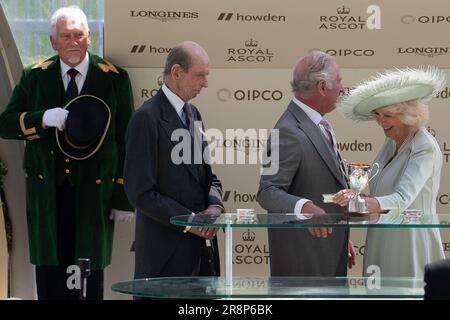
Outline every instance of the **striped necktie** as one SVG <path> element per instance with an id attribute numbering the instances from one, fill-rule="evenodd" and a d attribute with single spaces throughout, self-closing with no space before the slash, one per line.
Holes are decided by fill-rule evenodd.
<path id="1" fill-rule="evenodd" d="M 320 124 L 326 138 L 330 145 L 337 155 L 338 153 L 337 147 L 335 134 L 329 122 L 324 118 L 322 118 L 322 120 L 318 123 Z"/>

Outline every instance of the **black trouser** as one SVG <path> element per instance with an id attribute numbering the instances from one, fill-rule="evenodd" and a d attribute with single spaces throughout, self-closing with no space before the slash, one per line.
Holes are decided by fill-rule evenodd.
<path id="1" fill-rule="evenodd" d="M 80 291 L 76 289 L 69 289 L 67 285 L 67 280 L 74 273 L 66 273 L 68 266 L 76 264 L 75 257 L 76 231 L 76 189 L 66 179 L 61 186 L 56 186 L 56 204 L 57 226 L 57 250 L 59 262 L 59 266 L 36 266 L 36 281 L 38 297 L 39 300 L 77 300 L 80 296 Z M 92 270 L 87 282 L 87 300 L 99 300 L 103 299 L 103 270 Z"/>
<path id="2" fill-rule="evenodd" d="M 67 279 L 73 274 L 66 274 L 67 267 L 63 266 L 36 266 L 36 281 L 38 297 L 39 300 L 80 300 L 80 290 L 74 289 L 70 290 L 67 286 Z M 91 273 L 87 281 L 87 287 L 86 300 L 103 300 L 103 270 L 91 270 Z"/>
<path id="3" fill-rule="evenodd" d="M 212 250 L 209 253 L 206 245 L 202 250 L 200 258 L 190 275 L 193 277 L 197 276 L 201 277 L 208 276 L 220 276 L 220 264 L 216 240 L 212 241 L 212 247 L 208 250 Z M 161 277 L 165 277 L 188 276 L 179 273 L 179 269 L 169 268 L 166 267 L 162 273 Z M 132 296 L 134 300 L 167 300 L 167 298 L 152 298 L 136 296 Z M 170 266 L 175 267 L 184 262 L 182 260 L 177 263 L 171 263 Z M 212 259 L 212 263 L 208 260 Z M 214 268 L 214 271 L 211 269 Z M 173 258 L 176 259 L 176 257 Z"/>

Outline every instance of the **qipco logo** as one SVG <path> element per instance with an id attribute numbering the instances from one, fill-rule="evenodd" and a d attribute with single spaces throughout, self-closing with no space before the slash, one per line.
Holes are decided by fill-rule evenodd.
<path id="1" fill-rule="evenodd" d="M 243 102 L 246 101 L 280 101 L 283 97 L 283 92 L 280 90 L 275 90 L 265 89 L 261 90 L 257 89 L 246 89 L 248 90 L 240 89 L 232 91 L 225 88 L 221 88 L 217 93 L 217 97 L 220 102 L 225 102 L 231 99 L 232 100 Z"/>

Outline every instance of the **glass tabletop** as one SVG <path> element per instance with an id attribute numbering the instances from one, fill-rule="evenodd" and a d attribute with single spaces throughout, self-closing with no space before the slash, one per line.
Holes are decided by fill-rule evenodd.
<path id="1" fill-rule="evenodd" d="M 282 228 L 303 228 L 316 227 L 353 228 L 428 228 L 432 227 L 441 228 L 450 228 L 450 214 L 423 215 L 419 218 L 410 219 L 400 215 L 391 217 L 386 214 L 333 213 L 329 213 L 321 215 L 306 214 L 298 215 L 291 213 L 255 213 L 242 218 L 235 213 L 226 213 L 218 215 L 205 215 L 201 214 L 193 215 L 182 215 L 171 218 L 170 223 L 181 226 L 210 226 L 223 228 L 226 227 L 239 227 L 250 228 L 259 227 Z"/>
<path id="2" fill-rule="evenodd" d="M 225 286 L 225 278 L 219 277 L 174 277 L 170 278 L 156 278 L 140 279 L 116 283 L 112 286 L 112 290 L 124 294 L 145 297 L 179 299 L 209 299 L 232 298 L 410 298 L 422 299 L 424 294 L 424 283 L 421 279 L 411 278 L 383 278 L 379 281 L 370 278 L 358 277 L 327 278 L 323 277 L 237 277 L 233 278 L 231 286 Z"/>

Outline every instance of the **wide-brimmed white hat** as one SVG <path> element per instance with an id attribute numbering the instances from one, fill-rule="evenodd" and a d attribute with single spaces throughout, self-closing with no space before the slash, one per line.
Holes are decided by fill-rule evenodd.
<path id="1" fill-rule="evenodd" d="M 378 108 L 400 103 L 414 100 L 427 101 L 438 94 L 445 86 L 447 77 L 445 73 L 437 68 L 432 66 L 425 68 L 411 69 L 413 68 L 390 70 L 380 73 L 364 82 L 360 84 L 354 89 L 338 104 L 337 109 L 347 118 L 362 121 L 375 119 L 372 111 Z"/>

